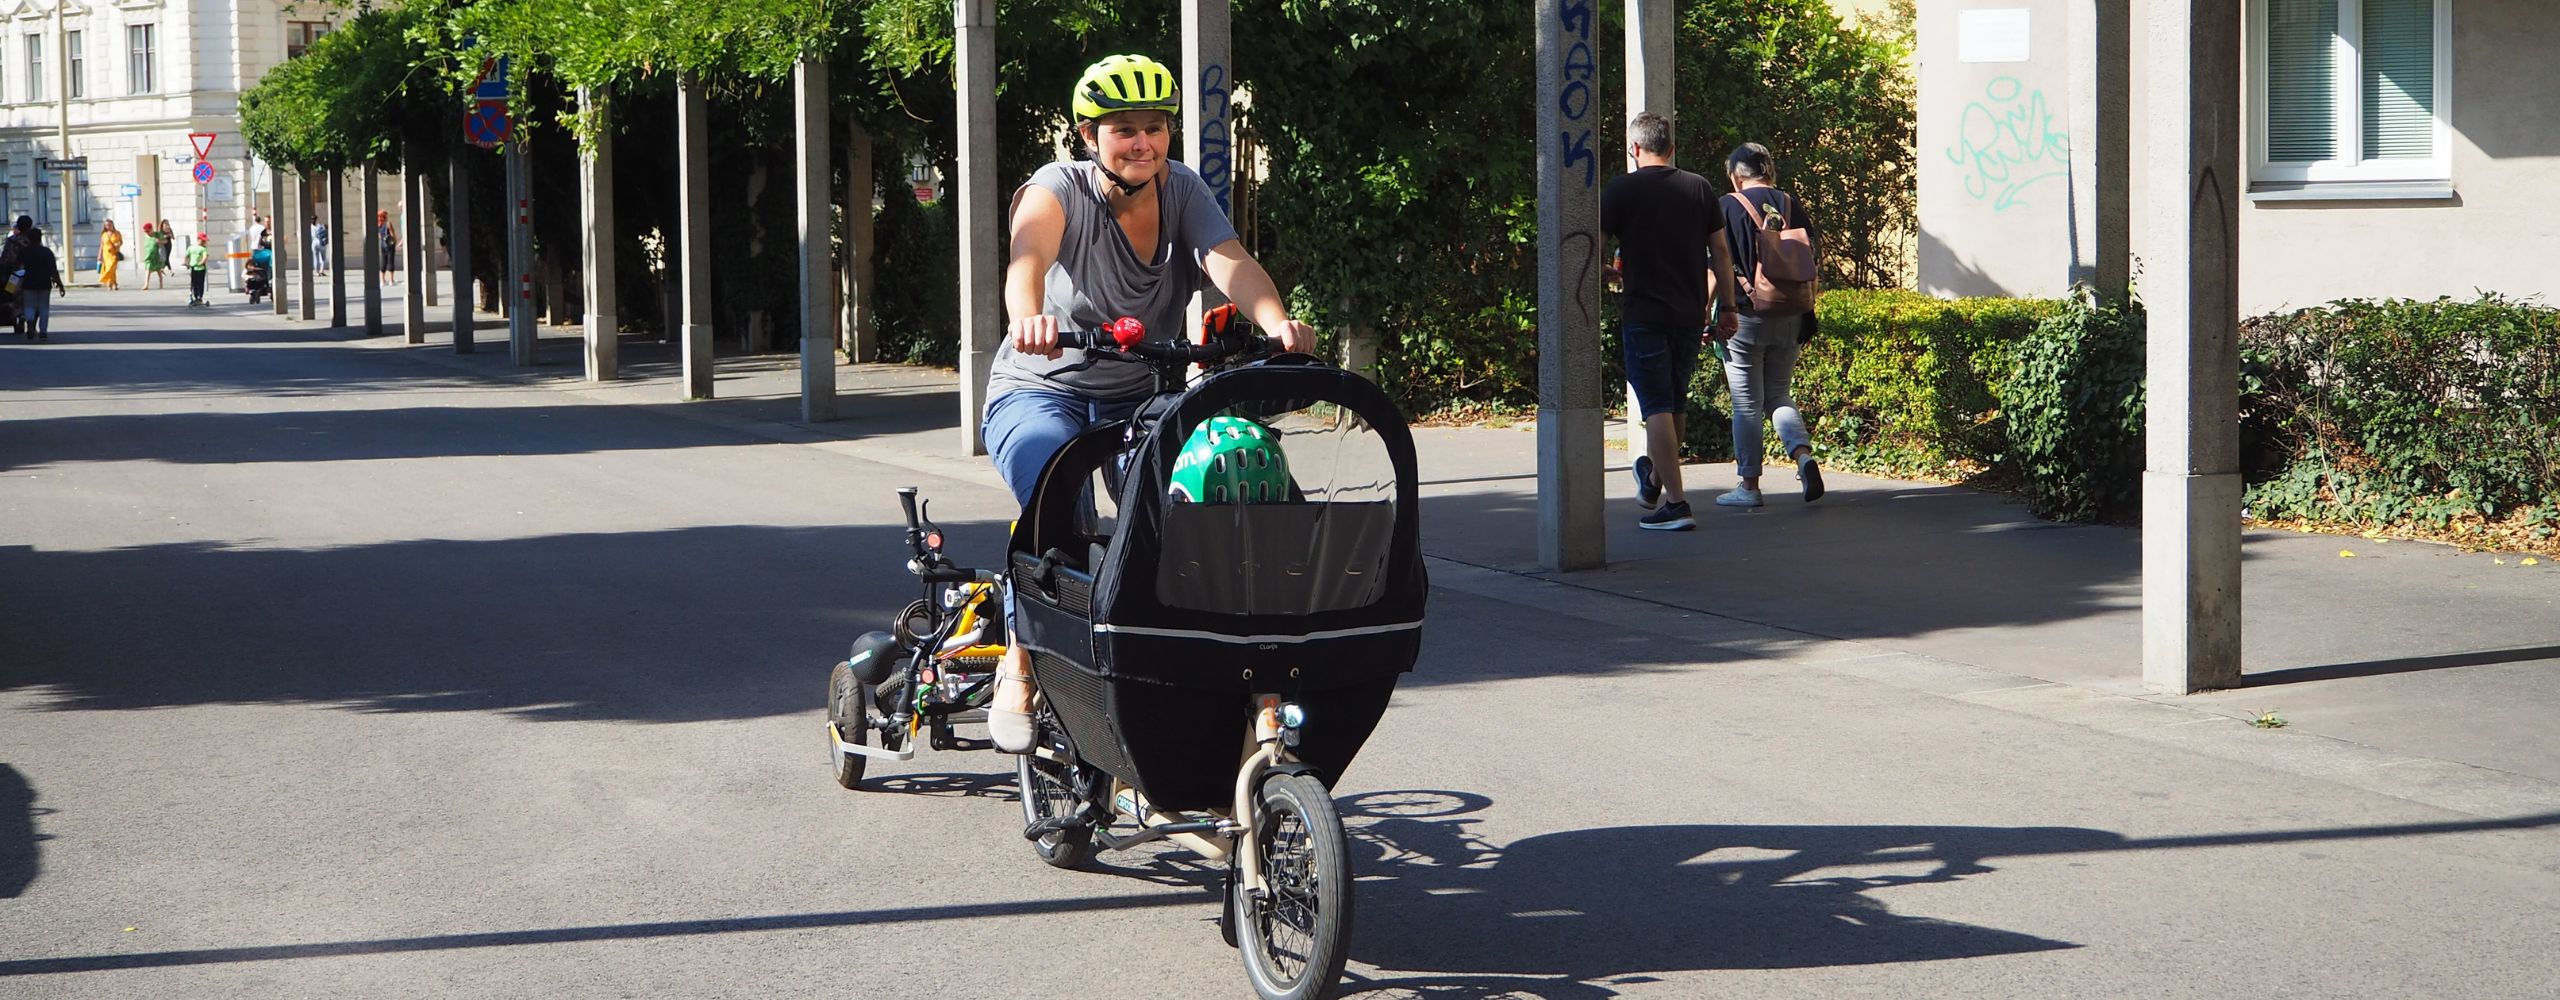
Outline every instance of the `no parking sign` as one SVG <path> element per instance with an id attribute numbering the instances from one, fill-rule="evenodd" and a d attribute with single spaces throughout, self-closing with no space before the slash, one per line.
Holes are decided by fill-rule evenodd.
<path id="1" fill-rule="evenodd" d="M 210 183 L 215 177 L 216 173 L 212 164 L 200 160 L 192 167 L 192 177 L 196 182 L 201 184 Z"/>

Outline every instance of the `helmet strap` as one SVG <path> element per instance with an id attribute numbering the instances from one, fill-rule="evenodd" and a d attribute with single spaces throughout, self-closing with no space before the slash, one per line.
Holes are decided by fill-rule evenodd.
<path id="1" fill-rule="evenodd" d="M 1098 157 L 1092 163 L 1118 190 L 1122 196 L 1133 196 L 1152 181 L 1144 181 L 1132 184 L 1103 164 Z"/>

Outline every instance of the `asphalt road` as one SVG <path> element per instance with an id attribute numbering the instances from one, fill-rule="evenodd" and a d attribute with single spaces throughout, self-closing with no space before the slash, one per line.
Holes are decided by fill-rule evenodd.
<path id="1" fill-rule="evenodd" d="M 988 483 L 536 385 L 499 382 L 248 314 L 186 312 L 155 294 L 72 296 L 53 344 L 0 347 L 0 997 L 1197 997 L 1249 995 L 1237 958 L 1217 937 L 1213 872 L 1172 848 L 1105 856 L 1099 872 L 1051 871 L 1021 841 L 1007 757 L 949 752 L 872 770 L 879 790 L 846 793 L 828 779 L 820 709 L 827 664 L 906 601 L 893 486 L 922 486 L 962 559 L 994 553 L 1009 510 Z M 2560 988 L 2560 810 L 2480 816 L 2252 761 L 2255 733 L 2222 716 L 2099 698 L 2032 706 L 1997 674 L 1942 676 L 1936 694 L 1875 679 L 1896 654 L 1445 562 L 1436 571 L 1425 659 L 1336 793 L 1354 831 L 1359 903 L 1350 994 L 1371 997 L 2550 997 Z"/>

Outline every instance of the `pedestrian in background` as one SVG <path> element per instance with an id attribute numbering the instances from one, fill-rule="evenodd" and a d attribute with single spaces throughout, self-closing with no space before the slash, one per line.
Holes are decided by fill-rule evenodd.
<path id="1" fill-rule="evenodd" d="M 100 285 L 107 290 L 119 290 L 119 267 L 123 252 L 124 237 L 111 219 L 103 222 L 100 235 L 101 243 L 98 271 Z"/>
<path id="2" fill-rule="evenodd" d="M 153 278 L 161 278 L 165 288 L 165 271 L 168 261 L 165 241 L 154 223 L 146 222 L 142 224 L 142 238 L 144 242 L 142 264 L 146 270 L 143 276 L 143 289 L 151 289 Z"/>
<path id="3" fill-rule="evenodd" d="M 52 250 L 43 244 L 41 229 L 30 228 L 16 258 L 20 331 L 27 340 L 49 341 L 50 302 L 55 293 L 67 293 L 58 261 Z"/>
<path id="4" fill-rule="evenodd" d="M 1638 505 L 1651 511 L 1639 520 L 1640 529 L 1691 530 L 1696 524 L 1685 495 L 1680 459 L 1688 391 L 1704 343 L 1732 334 L 1734 279 L 1715 193 L 1706 178 L 1672 165 L 1674 150 L 1670 121 L 1649 110 L 1635 115 L 1628 126 L 1628 152 L 1637 167 L 1607 184 L 1601 199 L 1601 229 L 1619 243 L 1623 361 L 1645 431 L 1645 450 L 1633 460 Z M 1709 313 L 1711 292 L 1722 312 Z"/>
<path id="5" fill-rule="evenodd" d="M 166 287 L 167 270 L 179 262 L 179 253 L 174 229 L 170 222 L 164 218 L 158 224 L 157 238 L 160 264 L 156 270 L 162 289 Z"/>
<path id="6" fill-rule="evenodd" d="M 329 271 L 330 265 L 327 253 L 329 235 L 328 226 L 315 216 L 309 223 L 309 240 L 311 251 L 311 263 L 310 268 L 315 274 L 326 275 Z"/>
<path id="7" fill-rule="evenodd" d="M 190 307 L 206 306 L 205 291 L 208 259 L 210 255 L 209 244 L 209 234 L 199 232 L 195 244 L 187 248 L 185 261 L 190 273 L 191 291 Z"/>
<path id="8" fill-rule="evenodd" d="M 1770 151 L 1759 143 L 1744 143 L 1729 154 L 1727 171 L 1735 189 L 1721 200 L 1725 235 L 1736 256 L 1733 272 L 1745 283 L 1745 294 L 1737 296 L 1740 316 L 1735 335 L 1724 345 L 1724 369 L 1732 407 L 1732 434 L 1740 485 L 1715 499 L 1720 506 L 1757 507 L 1763 503 L 1760 484 L 1764 455 L 1764 425 L 1774 423 L 1788 458 L 1796 463 L 1805 501 L 1818 500 L 1825 492 L 1819 468 L 1813 457 L 1808 427 L 1791 399 L 1791 383 L 1802 340 L 1810 334 L 1810 288 L 1794 289 L 1796 297 L 1762 294 L 1769 281 L 1760 246 L 1765 234 L 1800 230 L 1809 244 L 1814 232 L 1802 202 L 1776 186 L 1777 174 Z"/>
<path id="9" fill-rule="evenodd" d="M 387 211 L 377 211 L 376 234 L 380 256 L 380 284 L 387 287 L 397 284 L 399 239 L 397 229 L 390 223 Z"/>

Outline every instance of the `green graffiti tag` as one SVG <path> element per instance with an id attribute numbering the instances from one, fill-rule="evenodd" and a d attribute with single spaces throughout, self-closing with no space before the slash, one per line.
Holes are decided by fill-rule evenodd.
<path id="1" fill-rule="evenodd" d="M 1963 187 L 1974 200 L 1991 200 L 1994 212 L 2005 212 L 2025 204 L 2021 196 L 2033 184 L 2065 175 L 2069 165 L 2069 134 L 2040 90 L 2030 91 L 2015 77 L 2001 76 L 1985 85 L 1983 99 L 1967 104 L 1960 119 L 1957 140 L 1944 151 L 1950 163 L 1967 168 Z"/>

